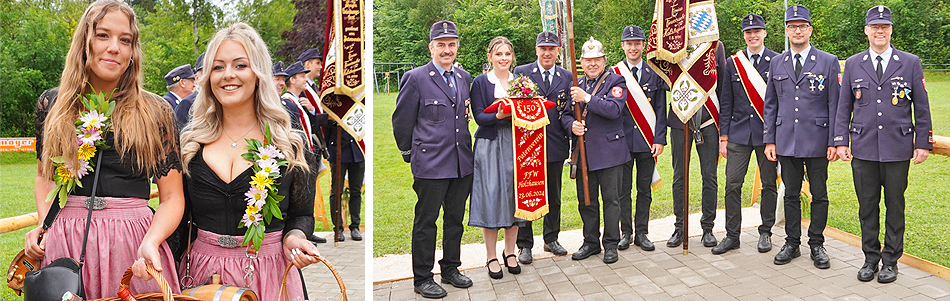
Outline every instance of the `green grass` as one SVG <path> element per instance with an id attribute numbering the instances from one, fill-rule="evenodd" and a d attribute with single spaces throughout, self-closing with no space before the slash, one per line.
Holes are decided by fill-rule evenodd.
<path id="1" fill-rule="evenodd" d="M 416 198 L 412 188 L 412 175 L 408 164 L 403 162 L 396 147 L 392 133 L 391 116 L 394 109 L 396 93 L 374 94 L 374 217 L 374 224 L 386 226 L 374 228 L 373 256 L 378 257 L 387 254 L 410 254 L 410 240 L 414 205 Z M 909 186 L 906 193 L 906 215 L 905 252 L 921 257 L 945 266 L 950 266 L 950 236 L 945 235 L 950 231 L 950 204 L 944 201 L 950 190 L 945 183 L 950 183 L 950 171 L 946 167 L 950 162 L 950 158 L 942 156 L 930 156 L 926 163 L 910 167 Z M 850 163 L 838 161 L 830 164 L 828 186 L 830 202 L 828 225 L 860 236 L 860 226 L 857 216 L 857 202 L 854 192 Z M 927 78 L 934 134 L 950 137 L 950 73 L 927 73 Z M 671 191 L 672 173 L 670 150 L 668 146 L 659 157 L 657 167 L 666 184 L 653 193 L 653 202 L 651 208 L 651 219 L 661 218 L 672 214 L 672 195 Z M 577 210 L 577 201 L 574 182 L 568 178 L 565 171 L 562 188 L 562 230 L 580 229 L 581 223 Z M 690 213 L 700 212 L 700 193 L 699 158 L 693 153 L 690 163 Z M 754 170 L 753 162 L 748 171 L 743 189 L 744 207 L 749 206 Z M 462 244 L 482 242 L 481 230 L 466 226 Z M 719 209 L 724 208 L 722 202 L 725 176 L 724 172 L 725 162 L 720 162 L 718 174 L 719 189 Z M 664 238 L 671 233 L 651 233 L 651 238 Z M 541 223 L 534 223 L 534 233 L 540 233 Z M 471 121 L 470 128 L 473 133 L 477 125 Z"/>

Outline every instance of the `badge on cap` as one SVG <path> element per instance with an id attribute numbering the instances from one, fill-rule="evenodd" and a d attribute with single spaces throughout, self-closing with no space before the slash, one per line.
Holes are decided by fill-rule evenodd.
<path id="1" fill-rule="evenodd" d="M 616 98 L 620 98 L 623 94 L 622 88 L 618 87 L 613 87 L 611 91 L 612 96 Z"/>
<path id="2" fill-rule="evenodd" d="M 884 6 L 883 5 L 879 5 L 878 7 L 879 15 L 880 18 L 884 18 L 883 17 Z"/>
<path id="3" fill-rule="evenodd" d="M 798 16 L 797 12 L 798 10 L 798 6 L 793 6 L 793 8 L 794 16 Z"/>
<path id="4" fill-rule="evenodd" d="M 443 33 L 448 33 L 447 27 L 447 23 L 442 23 L 443 31 Z"/>
<path id="5" fill-rule="evenodd" d="M 753 19 L 752 15 L 749 15 L 749 22 L 750 24 L 748 25 L 752 25 L 753 23 Z"/>

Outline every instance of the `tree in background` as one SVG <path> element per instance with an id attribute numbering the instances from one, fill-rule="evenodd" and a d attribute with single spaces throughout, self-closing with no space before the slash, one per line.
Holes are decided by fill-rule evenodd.
<path id="1" fill-rule="evenodd" d="M 323 0 L 291 0 L 295 6 L 297 11 L 293 18 L 293 25 L 291 29 L 282 31 L 281 38 L 287 42 L 282 44 L 274 56 L 282 58 L 290 63 L 296 60 L 296 57 L 305 50 L 311 48 L 317 48 L 322 50 L 326 36 L 326 26 L 327 14 L 326 7 L 327 1 Z"/>
<path id="2" fill-rule="evenodd" d="M 0 133 L 0 137 L 34 137 L 34 110 L 37 99 L 44 90 L 58 86 L 68 48 L 79 19 L 90 0 L 0 0 L 0 53 Z M 233 22 L 247 22 L 259 30 L 272 53 L 286 42 L 280 34 L 291 29 L 290 17 L 298 12 L 290 0 L 245 0 L 236 4 L 235 15 L 227 16 L 222 9 L 208 0 L 130 0 L 138 18 L 141 42 L 144 55 L 142 64 L 145 90 L 161 95 L 167 92 L 163 76 L 172 68 L 185 64 L 193 64 L 217 29 Z M 321 24 L 318 40 L 322 43 L 324 30 Z M 325 11 L 317 13 L 325 20 Z M 278 15 L 287 16 L 283 18 L 273 17 Z"/>

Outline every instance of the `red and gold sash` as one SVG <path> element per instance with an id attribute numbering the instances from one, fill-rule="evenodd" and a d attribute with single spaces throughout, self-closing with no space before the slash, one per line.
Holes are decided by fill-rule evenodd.
<path id="1" fill-rule="evenodd" d="M 305 134 L 308 139 L 304 139 L 307 146 L 312 150 L 313 150 L 311 131 L 311 123 L 309 117 L 304 108 L 300 105 L 299 101 L 294 98 L 290 92 L 286 92 L 282 98 L 294 102 L 298 109 L 301 125 Z"/>
<path id="2" fill-rule="evenodd" d="M 500 98 L 484 110 L 488 113 L 496 112 L 500 109 L 504 112 L 511 112 L 513 137 L 515 198 L 516 204 L 515 217 L 526 220 L 535 220 L 547 214 L 549 210 L 547 197 L 546 148 L 546 125 L 550 123 L 547 114 L 546 110 L 555 104 L 542 98 Z"/>
<path id="3" fill-rule="evenodd" d="M 735 64 L 738 75 L 747 97 L 761 121 L 764 121 L 764 98 L 766 87 L 766 83 L 747 57 L 741 51 L 731 56 L 731 58 Z"/>

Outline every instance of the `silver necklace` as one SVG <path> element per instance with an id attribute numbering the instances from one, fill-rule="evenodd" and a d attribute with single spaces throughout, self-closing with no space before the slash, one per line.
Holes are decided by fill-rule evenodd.
<path id="1" fill-rule="evenodd" d="M 228 131 L 223 130 L 224 132 L 231 141 L 232 139 L 232 142 L 230 146 L 233 148 L 236 148 L 237 144 L 237 140 L 232 138 L 227 132 Z M 252 126 L 238 139 L 243 138 L 255 127 Z"/>

